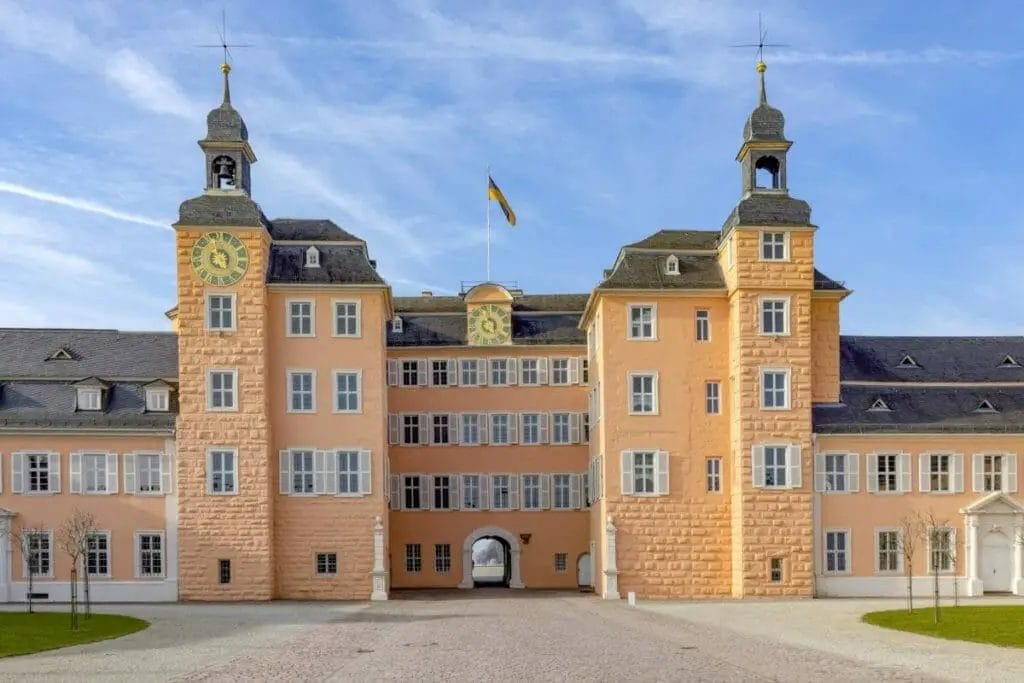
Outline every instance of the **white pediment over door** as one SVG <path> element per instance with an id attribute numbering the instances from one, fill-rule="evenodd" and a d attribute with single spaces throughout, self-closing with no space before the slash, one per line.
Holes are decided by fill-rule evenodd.
<path id="1" fill-rule="evenodd" d="M 961 513 L 969 515 L 986 515 L 991 514 L 1014 515 L 1024 515 L 1024 506 L 1003 492 L 993 492 L 976 501 L 970 505 L 962 509 Z"/>

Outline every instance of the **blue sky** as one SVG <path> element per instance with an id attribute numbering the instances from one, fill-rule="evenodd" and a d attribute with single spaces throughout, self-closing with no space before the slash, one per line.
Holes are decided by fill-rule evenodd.
<path id="1" fill-rule="evenodd" d="M 485 170 L 488 165 L 519 216 L 519 228 L 508 230 L 495 206 L 494 278 L 517 281 L 527 292 L 588 291 L 621 246 L 662 228 L 717 229 L 739 197 L 738 150 L 744 119 L 756 103 L 755 54 L 728 45 L 756 41 L 757 12 L 763 12 L 771 41 L 793 45 L 768 54 L 768 100 L 786 114 L 791 193 L 812 203 L 818 267 L 856 291 L 843 305 L 843 333 L 912 334 L 1015 334 L 1024 318 L 1021 195 L 1022 180 L 1024 20 L 1015 2 L 930 2 L 925 12 L 912 2 L 811 3 L 660 0 L 521 2 L 487 0 L 227 3 L 230 39 L 256 46 L 235 52 L 232 99 L 245 118 L 259 162 L 253 168 L 254 197 L 270 217 L 328 217 L 364 238 L 396 293 L 450 293 L 484 275 Z M 175 303 L 172 223 L 182 200 L 200 193 L 205 113 L 220 102 L 219 52 L 192 46 L 217 41 L 221 3 L 173 2 L 0 2 L 0 326 L 75 326 L 166 329 L 163 312 Z"/>

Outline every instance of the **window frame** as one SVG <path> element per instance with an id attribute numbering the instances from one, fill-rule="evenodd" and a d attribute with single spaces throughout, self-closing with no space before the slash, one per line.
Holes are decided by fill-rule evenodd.
<path id="1" fill-rule="evenodd" d="M 721 382 L 717 380 L 707 380 L 705 383 L 705 415 L 722 415 L 721 404 Z"/>
<path id="2" fill-rule="evenodd" d="M 206 449 L 206 466 L 205 477 L 206 495 L 223 496 L 238 495 L 240 487 L 239 476 L 239 465 L 238 461 L 239 453 L 239 448 L 231 446 L 211 446 Z M 228 490 L 214 491 L 213 480 L 214 471 L 213 466 L 213 455 L 215 452 L 220 453 L 232 453 L 232 467 L 230 471 L 232 478 L 232 489 Z M 228 470 L 222 470 L 222 474 L 228 472 Z"/>
<path id="3" fill-rule="evenodd" d="M 289 298 L 285 300 L 285 336 L 289 338 L 314 338 L 316 335 L 316 298 Z M 310 308 L 309 314 L 310 324 L 310 333 L 292 332 L 292 323 L 293 317 L 292 306 L 298 304 L 309 304 Z"/>
<path id="4" fill-rule="evenodd" d="M 25 538 L 27 543 L 30 536 L 38 536 L 47 538 L 47 572 L 36 572 L 32 574 L 34 579 L 50 579 L 54 578 L 54 572 L 55 556 L 56 550 L 54 546 L 54 531 L 51 529 L 39 529 L 35 530 L 26 530 Z M 26 552 L 26 548 L 23 544 L 19 549 L 22 556 L 22 579 L 26 581 L 29 577 L 29 558 L 32 553 Z"/>
<path id="5" fill-rule="evenodd" d="M 78 387 L 76 390 L 76 409 L 80 411 L 93 412 L 101 411 L 103 407 L 103 389 L 96 387 Z"/>
<path id="6" fill-rule="evenodd" d="M 706 343 L 711 341 L 710 309 L 695 309 L 695 341 L 699 343 Z"/>
<path id="7" fill-rule="evenodd" d="M 629 416 L 656 416 L 660 414 L 659 397 L 659 373 L 656 371 L 631 371 L 627 373 L 628 384 L 627 401 L 627 411 Z M 635 393 L 633 384 L 634 379 L 651 377 L 651 410 L 636 410 L 634 397 Z"/>
<path id="8" fill-rule="evenodd" d="M 133 534 L 134 577 L 139 580 L 159 580 L 165 578 L 167 570 L 166 563 L 166 535 L 164 530 L 136 530 Z M 143 550 L 141 546 L 141 541 L 143 536 L 149 536 L 158 537 L 160 541 L 159 558 L 160 556 L 160 573 L 143 573 Z M 152 548 L 148 552 L 153 553 Z"/>
<path id="9" fill-rule="evenodd" d="M 875 575 L 888 576 L 895 576 L 904 574 L 904 559 L 901 544 L 901 530 L 897 527 L 876 527 L 874 530 L 874 548 L 875 552 L 873 566 Z M 884 569 L 880 568 L 881 550 L 880 535 L 883 533 L 894 533 L 896 546 L 891 552 L 895 553 L 896 563 L 896 569 Z"/>
<path id="10" fill-rule="evenodd" d="M 764 262 L 788 262 L 790 259 L 790 235 L 789 231 L 772 230 L 759 230 L 758 251 L 759 261 Z M 767 258 L 765 256 L 766 236 L 770 234 L 773 235 L 782 235 L 782 245 L 783 255 L 779 257 L 772 256 Z M 777 246 L 773 239 L 772 246 Z"/>
<path id="11" fill-rule="evenodd" d="M 286 370 L 287 398 L 286 413 L 293 414 L 315 414 L 317 411 L 317 373 L 315 369 L 292 368 Z M 310 376 L 310 408 L 294 408 L 295 390 L 293 384 L 293 377 L 306 375 Z"/>
<path id="12" fill-rule="evenodd" d="M 332 370 L 332 412 L 336 414 L 362 414 L 363 410 L 362 389 L 362 369 L 349 369 L 341 368 Z M 355 392 L 356 396 L 357 408 L 353 409 L 345 408 L 346 409 L 339 408 L 339 401 L 340 393 L 338 387 L 338 378 L 343 375 L 354 375 L 356 379 L 356 387 Z"/>
<path id="13" fill-rule="evenodd" d="M 705 473 L 706 493 L 713 493 L 717 494 L 722 493 L 722 468 L 723 458 L 715 456 L 705 458 Z"/>
<path id="14" fill-rule="evenodd" d="M 657 318 L 657 303 L 629 303 L 626 307 L 626 339 L 630 341 L 658 341 Z M 647 308 L 651 309 L 650 322 L 651 331 L 649 336 L 643 336 L 643 325 L 642 314 L 639 322 L 640 328 L 640 334 L 634 336 L 633 323 L 633 311 L 645 309 Z"/>
<path id="15" fill-rule="evenodd" d="M 759 297 L 758 302 L 759 324 L 759 332 L 760 336 L 778 337 L 791 335 L 790 313 L 791 309 L 791 297 L 787 296 L 767 295 Z M 769 304 L 782 304 L 782 331 L 768 331 L 765 326 L 765 306 Z M 779 311 L 772 311 L 773 321 Z"/>
<path id="16" fill-rule="evenodd" d="M 146 388 L 145 392 L 146 412 L 158 412 L 165 413 L 170 411 L 170 390 L 167 388 Z M 155 403 L 154 399 L 159 399 Z"/>
<path id="17" fill-rule="evenodd" d="M 957 560 L 956 529 L 951 525 L 941 525 L 927 528 L 926 545 L 927 576 L 931 576 L 937 573 L 940 575 L 946 574 L 947 575 L 956 573 Z M 933 533 L 937 530 L 943 530 L 948 534 L 950 551 L 949 554 L 949 568 L 944 569 L 940 568 L 936 570 L 933 561 L 935 552 L 941 552 L 934 549 L 932 543 Z"/>
<path id="18" fill-rule="evenodd" d="M 413 573 L 418 574 L 422 573 L 422 544 L 418 543 L 406 543 L 404 556 L 405 560 L 404 566 L 405 568 L 405 573 L 409 574 Z"/>
<path id="19" fill-rule="evenodd" d="M 828 527 L 822 530 L 822 574 L 828 576 L 842 576 L 852 574 L 852 528 Z M 840 552 L 838 549 L 829 550 L 828 546 L 828 540 L 829 534 L 843 534 L 843 545 L 842 554 L 844 569 L 828 569 L 828 563 L 829 555 L 833 554 L 837 559 Z M 835 565 L 838 566 L 838 560 Z"/>
<path id="20" fill-rule="evenodd" d="M 452 570 L 452 555 L 450 543 L 434 543 L 434 571 L 438 574 L 450 574 Z"/>
<path id="21" fill-rule="evenodd" d="M 240 408 L 240 397 L 238 377 L 239 373 L 238 368 L 220 367 L 210 367 L 206 369 L 206 412 L 238 412 Z M 213 384 L 213 376 L 216 374 L 229 374 L 232 378 L 232 405 L 216 407 L 213 404 L 213 397 L 214 393 Z M 225 390 L 221 389 L 221 393 Z"/>
<path id="22" fill-rule="evenodd" d="M 764 473 L 764 489 L 773 490 L 783 490 L 795 488 L 793 482 L 790 481 L 789 470 L 791 466 L 790 457 L 790 448 L 792 444 L 774 443 L 766 443 L 759 446 L 764 449 L 763 451 L 764 459 L 763 463 Z M 783 478 L 783 483 L 768 483 L 768 474 L 769 466 L 767 461 L 769 449 L 781 449 L 784 457 L 781 465 L 778 463 L 773 463 L 771 467 L 776 470 L 782 468 Z"/>
<path id="23" fill-rule="evenodd" d="M 760 380 L 759 389 L 761 410 L 770 411 L 783 411 L 792 409 L 792 395 L 791 379 L 792 369 L 788 367 L 762 367 L 759 372 Z M 766 384 L 765 379 L 768 374 L 781 374 L 784 378 L 784 404 L 780 406 L 776 405 L 768 406 L 765 401 L 766 393 Z M 779 388 L 775 387 L 772 391 L 777 393 Z"/>
<path id="24" fill-rule="evenodd" d="M 316 577 L 323 578 L 328 578 L 337 576 L 339 572 L 338 565 L 338 553 L 335 551 L 318 551 L 314 553 L 314 573 Z M 321 557 L 324 560 L 322 564 L 324 570 L 321 570 Z"/>
<path id="25" fill-rule="evenodd" d="M 361 309 L 361 300 L 357 299 L 332 299 L 331 312 L 332 310 L 332 337 L 339 338 L 362 338 Z M 343 332 L 339 332 L 339 324 L 338 307 L 341 305 L 351 305 L 355 306 L 354 318 L 355 320 L 355 330 L 353 333 Z"/>
<path id="26" fill-rule="evenodd" d="M 209 291 L 204 293 L 204 328 L 206 332 L 216 332 L 220 333 L 233 332 L 237 332 L 237 322 L 238 318 L 237 305 L 237 295 L 235 292 L 219 291 Z M 212 324 L 212 313 L 211 302 L 214 297 L 219 298 L 226 298 L 230 301 L 231 313 L 231 325 L 226 327 L 214 327 Z M 223 316 L 223 309 L 219 312 Z"/>
<path id="27" fill-rule="evenodd" d="M 108 530 L 93 530 L 89 535 L 85 544 L 87 549 L 82 558 L 84 571 L 88 574 L 90 580 L 95 579 L 109 579 L 112 575 L 112 568 L 113 560 L 112 555 L 111 532 Z M 96 572 L 96 573 L 89 572 L 89 554 L 94 551 L 88 549 L 92 537 L 100 537 L 104 538 L 106 546 L 103 552 L 106 556 L 106 565 L 107 571 L 103 573 Z M 99 548 L 94 552 L 100 553 Z"/>

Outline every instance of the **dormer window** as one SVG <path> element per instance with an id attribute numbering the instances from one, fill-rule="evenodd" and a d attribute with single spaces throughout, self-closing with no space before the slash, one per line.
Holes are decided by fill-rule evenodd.
<path id="1" fill-rule="evenodd" d="M 905 354 L 898 364 L 898 368 L 919 368 L 920 366 L 913 357 L 908 354 Z"/>
<path id="2" fill-rule="evenodd" d="M 1010 355 L 1006 355 L 1002 361 L 999 367 L 1006 368 L 1018 368 L 1022 366 L 1017 362 L 1015 358 Z"/>
<path id="3" fill-rule="evenodd" d="M 165 388 L 146 388 L 146 410 L 150 412 L 167 412 L 169 409 L 169 389 Z"/>
<path id="4" fill-rule="evenodd" d="M 994 413 L 998 412 L 997 410 L 989 400 L 983 399 L 975 410 L 975 412 L 980 413 Z"/>
<path id="5" fill-rule="evenodd" d="M 401 317 L 397 316 L 391 320 L 391 333 L 399 334 L 403 332 L 403 321 Z"/>
<path id="6" fill-rule="evenodd" d="M 679 262 L 678 258 L 674 255 L 670 255 L 666 260 L 665 265 L 665 273 L 668 275 L 679 275 Z"/>
<path id="7" fill-rule="evenodd" d="M 47 358 L 47 360 L 74 360 L 74 358 L 70 351 L 65 347 L 60 347 Z"/>
<path id="8" fill-rule="evenodd" d="M 892 410 L 888 405 L 883 399 L 879 397 L 874 400 L 872 404 L 868 410 L 871 412 L 889 412 Z"/>
<path id="9" fill-rule="evenodd" d="M 316 268 L 320 267 L 320 252 L 315 246 L 311 246 L 306 250 L 305 257 L 305 267 L 310 268 Z"/>
<path id="10" fill-rule="evenodd" d="M 100 388 L 77 388 L 77 406 L 78 410 L 89 411 L 99 411 L 101 408 L 101 401 L 102 393 Z"/>
<path id="11" fill-rule="evenodd" d="M 212 162 L 211 167 L 214 187 L 224 190 L 236 189 L 236 165 L 234 160 L 230 156 L 222 155 L 215 158 Z"/>

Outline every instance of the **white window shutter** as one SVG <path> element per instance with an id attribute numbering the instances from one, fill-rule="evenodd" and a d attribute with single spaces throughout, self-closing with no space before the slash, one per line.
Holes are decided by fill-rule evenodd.
<path id="1" fill-rule="evenodd" d="M 802 471 L 801 446 L 795 444 L 787 447 L 787 460 L 788 480 L 789 488 L 800 488 L 802 485 Z"/>
<path id="2" fill-rule="evenodd" d="M 478 413 L 477 416 L 479 444 L 488 444 L 490 435 L 490 419 L 488 414 L 484 413 Z"/>
<path id="3" fill-rule="evenodd" d="M 551 490 L 552 478 L 550 474 L 541 474 L 539 477 L 539 503 L 541 509 L 549 509 L 551 506 L 552 488 Z"/>
<path id="4" fill-rule="evenodd" d="M 399 383 L 399 361 L 396 359 L 389 359 L 387 362 L 387 382 L 388 386 L 397 386 Z"/>
<path id="5" fill-rule="evenodd" d="M 448 413 L 449 437 L 449 442 L 454 445 L 460 443 L 461 437 L 461 426 L 459 422 L 460 415 L 456 413 Z"/>
<path id="6" fill-rule="evenodd" d="M 49 491 L 58 493 L 61 492 L 60 463 L 60 453 L 51 453 L 48 455 L 49 473 L 50 480 L 49 487 Z"/>
<path id="7" fill-rule="evenodd" d="M 974 454 L 972 457 L 972 490 L 975 492 L 983 492 L 984 488 L 984 474 L 983 470 L 984 460 L 984 455 L 980 454 Z"/>
<path id="8" fill-rule="evenodd" d="M 326 453 L 323 451 L 314 451 L 314 493 L 321 494 L 326 492 Z"/>
<path id="9" fill-rule="evenodd" d="M 81 453 L 74 452 L 70 454 L 70 493 L 75 494 L 82 493 L 82 460 Z M 48 464 L 51 471 L 51 490 L 52 488 L 52 475 L 53 465 L 51 459 Z"/>
<path id="10" fill-rule="evenodd" d="M 518 378 L 518 370 L 517 359 L 510 356 L 507 360 L 507 380 L 509 385 L 516 385 Z"/>
<path id="11" fill-rule="evenodd" d="M 581 417 L 580 413 L 574 413 L 576 412 L 570 414 L 570 443 L 580 443 L 581 439 Z"/>
<path id="12" fill-rule="evenodd" d="M 279 453 L 279 474 L 280 478 L 279 485 L 279 493 L 284 495 L 291 494 L 291 463 L 290 452 L 287 450 L 281 450 Z"/>
<path id="13" fill-rule="evenodd" d="M 457 474 L 449 474 L 449 489 L 450 509 L 455 510 L 461 509 L 460 503 L 461 483 L 461 476 Z"/>
<path id="14" fill-rule="evenodd" d="M 372 465 L 371 450 L 363 450 L 359 451 L 360 476 L 359 474 L 359 493 L 366 495 L 372 493 Z"/>
<path id="15" fill-rule="evenodd" d="M 417 386 L 426 386 L 428 383 L 428 376 L 427 367 L 428 361 L 424 359 L 420 359 L 416 361 L 417 365 Z"/>
<path id="16" fill-rule="evenodd" d="M 336 451 L 323 451 L 323 455 L 325 466 L 325 485 L 324 492 L 328 494 L 337 494 L 338 490 L 338 455 Z"/>
<path id="17" fill-rule="evenodd" d="M 420 413 L 418 417 L 419 429 L 419 441 L 420 445 L 429 443 L 430 432 L 432 431 L 430 428 L 430 416 L 426 413 Z"/>
<path id="18" fill-rule="evenodd" d="M 520 508 L 519 499 L 519 477 L 514 475 L 509 476 L 509 510 L 516 510 Z"/>
<path id="19" fill-rule="evenodd" d="M 658 480 L 658 488 L 657 492 L 663 496 L 668 495 L 668 451 L 659 451 L 654 455 L 657 462 Z"/>
<path id="20" fill-rule="evenodd" d="M 538 418 L 539 426 L 539 443 L 547 443 L 549 440 L 549 429 L 551 417 L 549 413 L 540 413 Z"/>
<path id="21" fill-rule="evenodd" d="M 910 492 L 912 488 L 912 478 L 910 454 L 904 453 L 899 455 L 897 461 L 900 480 L 900 490 L 903 492 Z"/>
<path id="22" fill-rule="evenodd" d="M 1012 493 L 1017 491 L 1017 456 L 1014 454 L 1006 454 L 1003 456 L 1004 466 L 1004 491 Z"/>
<path id="23" fill-rule="evenodd" d="M 583 475 L 577 474 L 572 474 L 570 477 L 570 507 L 573 509 L 581 509 L 583 497 L 582 488 Z"/>
<path id="24" fill-rule="evenodd" d="M 631 451 L 623 451 L 621 455 L 621 487 L 623 495 L 630 495 L 634 493 L 634 488 L 633 455 Z"/>
<path id="25" fill-rule="evenodd" d="M 952 468 L 952 491 L 959 493 L 964 491 L 964 479 L 963 456 L 962 454 L 951 454 Z"/>
<path id="26" fill-rule="evenodd" d="M 485 386 L 489 384 L 488 369 L 488 365 L 485 359 L 476 359 L 477 369 L 478 386 Z"/>
<path id="27" fill-rule="evenodd" d="M 401 437 L 401 431 L 400 416 L 396 414 L 389 414 L 388 417 L 389 439 L 389 444 L 396 444 L 400 443 Z"/>
<path id="28" fill-rule="evenodd" d="M 168 453 L 164 453 L 160 455 L 161 479 L 161 492 L 166 495 L 171 494 L 173 487 L 172 456 Z"/>
<path id="29" fill-rule="evenodd" d="M 763 488 L 765 484 L 764 451 L 764 446 L 754 446 L 752 449 L 752 486 L 758 488 Z"/>
<path id="30" fill-rule="evenodd" d="M 396 510 L 401 509 L 402 498 L 401 481 L 399 475 L 390 475 L 389 487 L 390 493 L 389 509 Z"/>
<path id="31" fill-rule="evenodd" d="M 508 413 L 508 420 L 509 442 L 510 444 L 514 444 L 518 443 L 518 421 L 515 414 L 511 413 Z"/>
<path id="32" fill-rule="evenodd" d="M 537 366 L 538 368 L 538 383 L 545 386 L 549 380 L 549 366 L 547 358 L 539 358 Z"/>
<path id="33" fill-rule="evenodd" d="M 455 386 L 459 386 L 459 362 L 453 358 L 449 358 L 444 363 L 448 373 L 448 384 Z"/>
<path id="34" fill-rule="evenodd" d="M 124 493 L 131 495 L 137 493 L 135 471 L 135 454 L 131 453 L 124 453 L 124 469 L 123 473 L 124 481 Z"/>
<path id="35" fill-rule="evenodd" d="M 867 475 L 866 490 L 869 492 L 877 492 L 878 488 L 878 479 L 877 475 L 878 469 L 877 465 L 878 461 L 878 457 L 877 454 L 867 454 Z"/>
<path id="36" fill-rule="evenodd" d="M 814 457 L 815 469 L 814 475 L 815 487 L 815 492 L 824 492 L 826 487 L 825 459 L 825 455 L 817 452 Z"/>
<path id="37" fill-rule="evenodd" d="M 106 484 L 107 494 L 116 494 L 118 491 L 118 455 L 115 453 L 108 453 L 106 456 L 106 476 L 107 480 Z"/>
<path id="38" fill-rule="evenodd" d="M 433 481 L 434 477 L 431 475 L 419 475 L 420 499 L 420 509 L 427 510 L 433 509 Z"/>
<path id="39" fill-rule="evenodd" d="M 579 358 L 573 357 L 568 359 L 569 363 L 569 384 L 579 384 L 580 373 L 579 362 Z"/>
<path id="40" fill-rule="evenodd" d="M 479 475 L 479 487 L 480 509 L 485 510 L 490 509 L 490 497 L 491 499 L 490 479 L 489 475 L 483 475 Z"/>
<path id="41" fill-rule="evenodd" d="M 930 492 L 930 457 L 926 454 L 921 454 L 919 457 L 919 490 L 922 492 Z"/>
<path id="42" fill-rule="evenodd" d="M 24 488 L 24 455 L 21 453 L 12 453 L 12 480 L 11 485 L 12 493 L 22 493 Z"/>
<path id="43" fill-rule="evenodd" d="M 850 453 L 846 455 L 847 478 L 847 487 L 850 492 L 857 492 L 860 490 L 860 477 L 859 464 L 860 456 L 856 453 Z"/>

